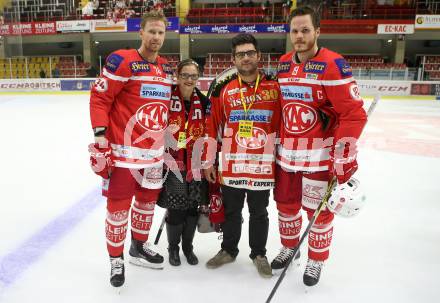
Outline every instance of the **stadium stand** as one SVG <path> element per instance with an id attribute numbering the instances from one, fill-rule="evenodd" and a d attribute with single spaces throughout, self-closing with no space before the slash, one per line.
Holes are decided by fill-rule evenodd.
<path id="1" fill-rule="evenodd" d="M 145 12 L 153 8 L 163 10 L 166 16 L 176 16 L 175 4 L 175 0 L 157 0 L 153 2 L 152 0 L 97 0 L 89 1 L 85 0 L 81 1 L 75 0 L 17 0 L 12 2 L 10 7 L 5 8 L 3 14 L 5 22 L 57 21 L 64 20 L 97 19 L 121 19 L 133 17 L 139 17 Z"/>
<path id="2" fill-rule="evenodd" d="M 46 77 L 52 77 L 56 76 L 66 78 L 86 77 L 87 71 L 90 67 L 90 63 L 85 63 L 75 58 L 80 56 L 30 56 L 28 57 L 17 57 L 0 59 L 0 78 L 41 78 L 41 72 L 43 72 Z"/>
<path id="3" fill-rule="evenodd" d="M 384 63 L 384 59 L 378 55 L 346 55 L 344 56 L 347 61 L 351 65 L 352 69 L 405 69 L 407 64 L 389 63 Z"/>
<path id="4" fill-rule="evenodd" d="M 425 80 L 440 80 L 440 55 L 430 55 L 428 56 L 424 56 L 422 64 L 424 69 L 425 75 L 426 73 L 427 79 Z"/>
<path id="5" fill-rule="evenodd" d="M 413 19 L 416 14 L 437 14 L 440 10 L 440 5 L 430 5 L 431 1 L 400 1 L 399 4 L 377 4 L 381 1 L 323 1 L 322 15 L 323 20 L 344 19 L 394 19 L 398 20 Z M 216 3 L 194 3 L 194 7 L 190 9 L 186 19 L 188 23 L 196 24 L 219 23 L 241 23 L 250 22 L 254 23 L 265 22 L 282 22 L 286 21 L 285 5 L 281 2 L 273 3 L 266 9 L 260 2 L 253 7 L 240 7 L 235 3 Z"/>

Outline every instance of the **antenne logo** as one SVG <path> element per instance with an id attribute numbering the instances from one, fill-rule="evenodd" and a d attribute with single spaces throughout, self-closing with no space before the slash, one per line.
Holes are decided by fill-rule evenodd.
<path id="1" fill-rule="evenodd" d="M 256 30 L 256 26 L 254 25 L 250 25 L 252 26 L 240 26 L 239 28 L 239 32 L 252 33 L 257 33 L 258 31 Z"/>
<path id="2" fill-rule="evenodd" d="M 167 125 L 168 109 L 163 103 L 156 102 L 146 104 L 140 108 L 138 110 L 136 114 L 136 120 L 144 129 L 155 132 L 163 130 Z"/>
<path id="3" fill-rule="evenodd" d="M 317 114 L 315 110 L 311 107 L 303 104 L 297 103 L 289 103 L 283 107 L 282 114 L 283 119 L 285 128 L 287 132 L 295 134 L 299 134 L 304 133 L 308 131 L 314 127 L 317 121 Z"/>

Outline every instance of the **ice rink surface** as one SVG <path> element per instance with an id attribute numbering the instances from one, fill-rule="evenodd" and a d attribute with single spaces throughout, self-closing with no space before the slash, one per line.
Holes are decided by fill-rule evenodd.
<path id="1" fill-rule="evenodd" d="M 164 232 L 158 247 L 166 262 L 164 270 L 153 270 L 134 267 L 126 261 L 126 286 L 120 295 L 115 294 L 108 281 L 110 269 L 104 235 L 105 201 L 99 194 L 100 181 L 89 168 L 87 146 L 92 140 L 88 108 L 88 95 L 0 95 L 1 160 L 0 187 L 0 302 L 14 303 L 35 302 L 94 302 L 219 302 L 264 302 L 276 281 L 276 276 L 268 280 L 259 277 L 249 257 L 246 210 L 239 255 L 236 262 L 215 270 L 207 270 L 204 263 L 220 249 L 218 234 L 195 234 L 195 252 L 201 263 L 197 266 L 189 266 L 181 253 L 182 267 L 172 267 L 167 263 L 166 236 Z M 356 175 L 364 187 L 367 197 L 367 205 L 357 217 L 350 219 L 336 218 L 330 258 L 323 270 L 319 286 L 306 293 L 301 279 L 306 260 L 306 245 L 302 247 L 301 267 L 291 267 L 272 302 L 375 302 L 436 302 L 440 296 L 440 138 L 440 100 L 380 100 L 364 132 L 359 155 L 360 168 Z M 270 220 L 270 232 L 267 248 L 270 262 L 280 249 L 275 202 L 269 204 Z M 157 207 L 150 238 L 154 238 L 164 211 Z"/>

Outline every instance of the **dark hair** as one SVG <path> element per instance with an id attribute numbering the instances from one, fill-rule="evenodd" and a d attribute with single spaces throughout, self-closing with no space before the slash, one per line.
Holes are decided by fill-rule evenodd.
<path id="1" fill-rule="evenodd" d="M 310 15 L 314 28 L 316 29 L 320 27 L 320 16 L 318 12 L 314 9 L 308 6 L 303 6 L 297 8 L 293 10 L 292 11 L 289 17 L 289 25 L 290 25 L 293 18 L 297 16 L 299 16 Z"/>
<path id="2" fill-rule="evenodd" d="M 235 51 L 237 46 L 239 45 L 248 44 L 248 43 L 253 44 L 256 50 L 259 51 L 257 41 L 253 35 L 246 33 L 241 33 L 232 38 L 232 54 L 235 55 Z"/>
<path id="3" fill-rule="evenodd" d="M 181 71 L 184 66 L 193 65 L 195 66 L 199 73 L 199 66 L 197 62 L 196 62 L 192 59 L 185 59 L 181 61 L 180 61 L 177 66 L 177 72 L 179 75 Z"/>

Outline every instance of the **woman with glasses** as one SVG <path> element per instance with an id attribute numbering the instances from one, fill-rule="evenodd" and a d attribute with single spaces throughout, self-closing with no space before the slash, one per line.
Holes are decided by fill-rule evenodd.
<path id="1" fill-rule="evenodd" d="M 177 85 L 173 86 L 169 116 L 169 128 L 173 137 L 168 153 L 174 158 L 168 162 L 168 169 L 165 177 L 163 190 L 159 199 L 158 205 L 167 209 L 166 225 L 168 241 L 169 263 L 175 267 L 181 264 L 179 253 L 179 244 L 182 240 L 182 249 L 188 263 L 192 265 L 198 264 L 198 259 L 194 253 L 192 244 L 197 223 L 198 215 L 197 209 L 199 205 L 208 203 L 208 185 L 206 180 L 194 177 L 195 173 L 191 168 L 192 151 L 195 141 L 204 135 L 205 130 L 204 126 L 205 112 L 209 104 L 209 99 L 201 93 L 196 86 L 199 76 L 199 65 L 191 59 L 187 59 L 180 62 L 177 67 Z"/>

